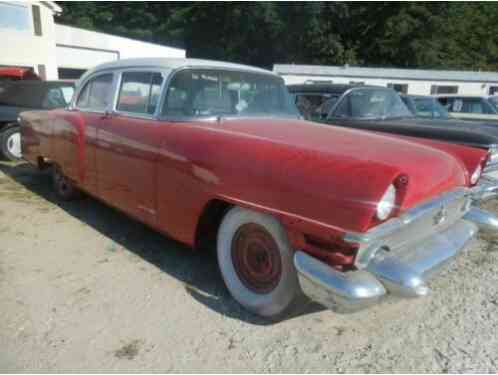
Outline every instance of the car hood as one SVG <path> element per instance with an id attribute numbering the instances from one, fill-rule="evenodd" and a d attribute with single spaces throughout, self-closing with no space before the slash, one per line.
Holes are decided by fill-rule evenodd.
<path id="1" fill-rule="evenodd" d="M 404 118 L 400 119 L 373 120 L 376 122 L 383 123 L 387 123 L 389 122 L 401 125 L 414 126 L 420 125 L 418 126 L 430 127 L 447 130 L 447 131 L 456 130 L 473 134 L 480 134 L 488 136 L 487 139 L 495 138 L 496 143 L 498 143 L 498 122 L 494 123 L 492 122 L 470 121 L 460 120 L 451 118 L 449 119 L 435 119 L 413 118 Z"/>
<path id="2" fill-rule="evenodd" d="M 468 172 L 461 162 L 449 153 L 433 147 L 393 136 L 340 127 L 290 119 L 225 119 L 219 125 L 222 130 L 276 144 L 283 148 L 295 150 L 295 168 L 313 169 L 309 165 L 316 164 L 316 174 L 320 169 L 327 168 L 329 175 L 333 177 L 330 182 L 330 194 L 335 194 L 339 200 L 346 190 L 353 200 L 355 195 L 366 200 L 378 200 L 390 183 L 399 175 L 407 175 L 409 181 L 401 208 L 405 209 L 445 192 L 467 184 Z M 379 190 L 367 197 L 361 192 L 369 189 L 369 185 L 375 185 Z"/>

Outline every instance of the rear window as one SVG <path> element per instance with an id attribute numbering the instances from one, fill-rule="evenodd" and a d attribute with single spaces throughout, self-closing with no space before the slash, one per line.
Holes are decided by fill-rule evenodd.
<path id="1" fill-rule="evenodd" d="M 24 108 L 43 109 L 48 109 L 59 108 L 67 106 L 71 99 L 74 89 L 71 85 L 61 86 L 39 82 L 26 82 L 19 81 L 15 82 L 10 82 L 0 83 L 0 105 L 20 107 Z"/>

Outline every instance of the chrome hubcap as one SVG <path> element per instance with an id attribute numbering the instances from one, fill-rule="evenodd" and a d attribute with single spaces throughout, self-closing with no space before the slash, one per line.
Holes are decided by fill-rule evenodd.
<path id="1" fill-rule="evenodd" d="M 11 134 L 7 139 L 7 148 L 8 152 L 17 158 L 21 158 L 21 137 L 20 132 L 18 132 Z"/>

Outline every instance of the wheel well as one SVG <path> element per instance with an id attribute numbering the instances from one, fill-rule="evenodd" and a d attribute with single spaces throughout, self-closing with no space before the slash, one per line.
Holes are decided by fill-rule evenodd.
<path id="1" fill-rule="evenodd" d="M 198 222 L 196 233 L 195 245 L 196 249 L 205 250 L 211 249 L 216 242 L 218 229 L 225 214 L 232 206 L 232 205 L 224 201 L 217 199 L 213 199 L 206 204 Z"/>

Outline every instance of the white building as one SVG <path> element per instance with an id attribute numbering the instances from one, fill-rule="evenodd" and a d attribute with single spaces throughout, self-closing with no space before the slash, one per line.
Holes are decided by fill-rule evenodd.
<path id="1" fill-rule="evenodd" d="M 86 70 L 100 63 L 124 58 L 143 57 L 185 57 L 185 50 L 130 39 L 57 24 L 54 21 L 54 15 L 63 11 L 58 5 L 51 1 L 31 2 L 0 1 L 0 66 L 32 67 L 41 77 L 48 80 L 63 79 L 77 79 Z"/>
<path id="2" fill-rule="evenodd" d="M 382 68 L 370 68 L 343 66 L 332 66 L 276 64 L 272 70 L 282 76 L 287 84 L 313 83 L 366 84 L 391 87 L 400 92 L 420 95 L 443 94 L 457 93 L 467 95 L 490 95 L 498 93 L 498 73 L 490 72 L 455 71 L 408 69 Z"/>

